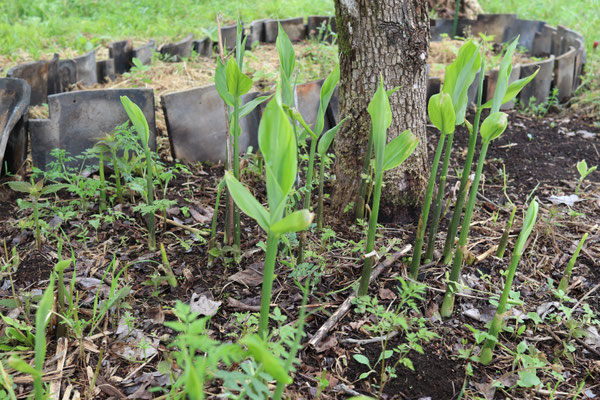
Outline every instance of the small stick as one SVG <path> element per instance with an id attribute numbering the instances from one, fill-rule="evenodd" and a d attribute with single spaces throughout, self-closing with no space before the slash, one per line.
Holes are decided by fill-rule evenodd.
<path id="1" fill-rule="evenodd" d="M 349 310 L 352 304 L 352 300 L 356 297 L 356 293 L 352 293 L 321 327 L 318 330 L 308 343 L 308 345 L 315 347 L 323 338 L 345 315 Z M 374 269 L 371 274 L 369 282 L 371 283 L 377 279 L 377 278 L 383 271 L 390 266 L 401 257 L 407 254 L 411 251 L 412 247 L 411 245 L 407 245 L 401 250 L 393 254 L 391 258 L 386 260 Z"/>
<path id="2" fill-rule="evenodd" d="M 159 214 L 155 214 L 155 216 L 159 218 L 164 220 L 167 224 L 186 230 L 188 230 L 193 233 L 197 235 L 204 236 L 208 235 L 208 232 L 203 231 L 199 229 L 194 228 L 190 226 L 182 224 L 172 220 L 166 218 Z"/>

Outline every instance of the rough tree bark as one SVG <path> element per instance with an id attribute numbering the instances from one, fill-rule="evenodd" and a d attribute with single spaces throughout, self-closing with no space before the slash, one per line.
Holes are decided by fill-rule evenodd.
<path id="1" fill-rule="evenodd" d="M 419 204 L 427 178 L 426 147 L 426 63 L 428 54 L 430 34 L 428 0 L 334 0 L 336 16 L 341 74 L 339 92 L 341 116 L 349 116 L 350 121 L 337 135 L 334 148 L 336 157 L 336 186 L 333 198 L 333 206 L 336 211 L 342 211 L 358 194 L 361 173 L 370 127 L 370 119 L 366 108 L 377 87 L 381 73 L 387 90 L 401 85 L 401 89 L 390 97 L 393 121 L 388 133 L 388 142 L 406 129 L 410 129 L 421 141 L 414 154 L 399 167 L 386 173 L 384 191 L 382 195 L 382 214 L 393 217 L 401 207 L 413 207 Z"/>

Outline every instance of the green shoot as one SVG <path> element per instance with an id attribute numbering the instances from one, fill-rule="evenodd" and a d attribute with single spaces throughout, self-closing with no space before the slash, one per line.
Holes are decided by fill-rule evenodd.
<path id="1" fill-rule="evenodd" d="M 312 221 L 313 215 L 306 209 L 293 212 L 283 218 L 283 214 L 288 202 L 288 198 L 296 178 L 298 165 L 296 140 L 294 136 L 292 126 L 281 105 L 281 94 L 277 93 L 276 98 L 270 101 L 265 110 L 259 126 L 259 147 L 264 157 L 266 174 L 267 192 L 269 211 L 228 171 L 225 175 L 225 180 L 230 193 L 238 207 L 245 213 L 256 221 L 267 233 L 267 248 L 264 265 L 261 305 L 259 324 L 259 335 L 263 338 L 267 338 L 270 305 L 275 263 L 280 236 L 285 233 L 296 232 L 306 229 Z"/>
<path id="2" fill-rule="evenodd" d="M 455 127 L 455 111 L 453 106 L 451 97 L 447 94 L 443 92 L 431 97 L 428 106 L 428 112 L 430 120 L 440 131 L 441 135 L 436 150 L 433 162 L 430 176 L 418 224 L 417 233 L 410 269 L 410 277 L 416 281 L 421 259 L 421 255 L 426 227 L 437 173 L 439 163 L 445 140 L 447 135 L 453 134 Z"/>
<path id="3" fill-rule="evenodd" d="M 576 189 L 576 194 L 579 194 L 581 185 L 586 177 L 597 169 L 597 166 L 589 167 L 589 169 L 586 160 L 582 160 L 578 162 L 576 166 L 580 176 Z"/>
<path id="4" fill-rule="evenodd" d="M 566 293 L 568 285 L 572 272 L 572 270 L 582 248 L 588 236 L 588 233 L 585 233 L 579 242 L 575 251 L 570 259 L 563 276 L 558 286 L 558 290 L 560 290 Z"/>
<path id="5" fill-rule="evenodd" d="M 513 205 L 513 207 L 508 221 L 504 230 L 503 234 L 499 243 L 496 255 L 499 258 L 503 258 L 506 247 L 508 243 L 509 236 L 517 209 L 517 207 Z"/>
<path id="6" fill-rule="evenodd" d="M 507 272 L 505 285 L 494 317 L 492 321 L 488 335 L 479 357 L 480 362 L 484 365 L 488 365 L 492 360 L 494 347 L 498 341 L 498 335 L 502 328 L 505 313 L 511 287 L 518 263 L 523 253 L 527 241 L 532 231 L 536 221 L 539 207 L 536 199 L 533 199 L 527 210 L 523 226 L 516 243 L 509 269 Z"/>
<path id="7" fill-rule="evenodd" d="M 383 84 L 383 78 L 380 76 L 380 84 L 368 107 L 368 111 L 371 117 L 375 160 L 375 182 L 372 211 L 370 217 L 365 256 L 358 292 L 358 296 L 363 296 L 367 294 L 370 277 L 374 259 L 373 253 L 383 179 L 383 173 L 398 166 L 412 154 L 418 144 L 418 139 L 408 130 L 403 132 L 386 145 L 387 130 L 390 126 L 392 121 L 392 114 L 388 96 Z"/>
<path id="8" fill-rule="evenodd" d="M 486 155 L 490 142 L 500 136 L 505 130 L 508 124 L 507 115 L 502 112 L 494 112 L 486 118 L 481 127 L 482 146 L 475 175 L 469 195 L 466 207 L 458 245 L 449 279 L 448 285 L 440 313 L 442 317 L 446 318 L 451 315 L 454 307 L 454 295 L 457 289 L 457 284 L 462 266 L 462 263 L 466 254 L 466 246 L 469 232 L 479 184 Z"/>
<path id="9" fill-rule="evenodd" d="M 355 206 L 354 210 L 355 214 L 355 219 L 358 220 L 364 218 L 368 179 L 371 163 L 373 142 L 372 133 L 370 130 L 366 149 L 365 153 L 365 157 L 361 177 L 361 183 L 358 196 L 355 202 Z"/>
<path id="10" fill-rule="evenodd" d="M 417 236 L 411 264 L 410 274 L 413 279 L 417 279 L 425 232 L 427 225 L 429 214 L 441 153 L 447 136 L 449 142 L 447 146 L 440 176 L 440 182 L 436 199 L 426 258 L 431 259 L 433 254 L 441 212 L 446 179 L 455 126 L 462 124 L 465 120 L 465 116 L 468 103 L 468 90 L 482 64 L 481 55 L 478 48 L 472 41 L 468 41 L 460 49 L 455 61 L 446 68 L 444 85 L 440 94 L 431 97 L 428 107 L 428 112 L 431 122 L 442 132 L 437 147 L 417 229 Z"/>
<path id="11" fill-rule="evenodd" d="M 154 197 L 153 167 L 153 160 L 149 144 L 149 127 L 146 119 L 141 109 L 126 96 L 122 96 L 121 101 L 137 133 L 145 153 L 146 165 L 145 164 L 146 186 L 146 204 L 153 209 Z M 156 249 L 155 226 L 154 210 L 144 214 L 147 220 L 149 230 L 148 243 L 149 250 L 153 251 Z"/>

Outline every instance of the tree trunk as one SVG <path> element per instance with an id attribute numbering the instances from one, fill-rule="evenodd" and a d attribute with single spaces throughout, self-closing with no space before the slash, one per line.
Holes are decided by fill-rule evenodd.
<path id="1" fill-rule="evenodd" d="M 341 74 L 339 90 L 340 116 L 349 116 L 349 121 L 337 135 L 335 142 L 336 168 L 336 188 L 333 199 L 334 209 L 341 215 L 348 203 L 355 200 L 360 186 L 361 172 L 371 123 L 367 108 L 372 96 L 375 92 L 381 75 L 387 90 L 400 86 L 400 90 L 390 96 L 393 119 L 388 135 L 388 142 L 404 130 L 409 129 L 421 140 L 415 153 L 399 167 L 386 173 L 384 190 L 382 196 L 382 213 L 387 217 L 396 215 L 400 207 L 418 207 L 427 178 L 426 101 L 427 75 L 426 64 L 429 47 L 429 21 L 428 0 L 334 0 L 337 26 Z"/>

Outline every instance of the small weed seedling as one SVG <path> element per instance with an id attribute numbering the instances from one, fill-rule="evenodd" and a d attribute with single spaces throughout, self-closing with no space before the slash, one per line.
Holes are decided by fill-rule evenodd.
<path id="1" fill-rule="evenodd" d="M 589 167 L 588 166 L 586 160 L 582 160 L 577 163 L 577 169 L 580 176 L 578 182 L 576 189 L 576 194 L 580 194 L 580 188 L 585 178 L 597 169 L 597 166 Z"/>

